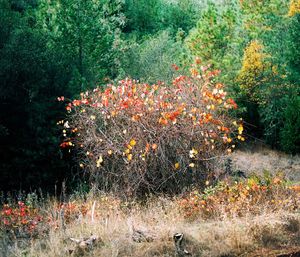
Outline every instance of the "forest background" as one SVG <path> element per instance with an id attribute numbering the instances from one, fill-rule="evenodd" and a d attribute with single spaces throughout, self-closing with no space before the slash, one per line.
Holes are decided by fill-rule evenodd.
<path id="1" fill-rule="evenodd" d="M 295 0 L 224 0 L 206 1 L 184 0 L 99 0 L 95 1 L 69 0 L 0 0 L 0 143 L 0 189 L 5 191 L 12 190 L 30 190 L 41 187 L 50 193 L 65 180 L 71 188 L 83 182 L 83 171 L 73 159 L 73 154 L 60 148 L 61 140 L 61 128 L 56 124 L 66 116 L 65 104 L 57 101 L 58 96 L 74 99 L 87 90 L 129 77 L 152 84 L 161 81 L 170 82 L 176 74 L 177 65 L 184 71 L 196 56 L 200 59 L 202 64 L 221 70 L 220 81 L 226 84 L 230 94 L 236 101 L 239 107 L 238 115 L 244 117 L 247 140 L 262 140 L 272 147 L 292 154 L 299 153 L 300 148 L 300 40 L 300 2 Z"/>

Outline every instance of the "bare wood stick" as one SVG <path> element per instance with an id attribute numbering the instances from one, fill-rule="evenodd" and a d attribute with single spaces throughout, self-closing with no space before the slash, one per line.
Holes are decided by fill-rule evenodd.
<path id="1" fill-rule="evenodd" d="M 96 201 L 94 201 L 92 207 L 91 220 L 92 224 L 94 221 L 94 215 L 96 203 Z"/>

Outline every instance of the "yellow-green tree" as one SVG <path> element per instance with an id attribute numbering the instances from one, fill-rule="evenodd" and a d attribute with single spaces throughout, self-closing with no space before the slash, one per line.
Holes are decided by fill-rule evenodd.
<path id="1" fill-rule="evenodd" d="M 300 0 L 291 0 L 290 3 L 289 9 L 288 16 L 294 16 L 296 14 L 300 14 Z"/>
<path id="2" fill-rule="evenodd" d="M 264 45 L 257 40 L 252 40 L 249 44 L 245 49 L 243 58 L 242 67 L 240 71 L 237 79 L 239 83 L 240 89 L 243 94 L 251 100 L 257 102 L 259 99 L 259 89 L 262 84 L 267 81 L 266 72 L 270 67 L 270 63 L 266 59 L 267 55 L 264 51 Z"/>

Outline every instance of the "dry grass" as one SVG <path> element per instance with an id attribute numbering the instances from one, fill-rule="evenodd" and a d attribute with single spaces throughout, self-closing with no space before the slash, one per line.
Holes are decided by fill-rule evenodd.
<path id="1" fill-rule="evenodd" d="M 248 174 L 255 173 L 262 174 L 263 171 L 268 171 L 274 174 L 279 172 L 283 172 L 288 180 L 299 182 L 300 180 L 300 154 L 293 156 L 280 152 L 271 149 L 263 145 L 259 146 L 256 144 L 253 148 L 248 146 L 248 149 L 238 150 L 232 154 L 233 166 L 233 170 L 240 170 Z"/>
<path id="2" fill-rule="evenodd" d="M 97 197 L 89 200 L 84 204 L 91 207 L 95 201 L 94 221 L 92 221 L 92 210 L 88 210 L 87 214 L 83 217 L 79 216 L 68 223 L 65 229 L 52 227 L 47 237 L 25 241 L 15 241 L 10 244 L 2 238 L 1 252 L 2 256 L 58 257 L 62 256 L 113 256 L 118 257 L 133 256 L 176 256 L 174 244 L 172 237 L 177 232 L 184 233 L 186 249 L 194 256 L 255 256 L 258 250 L 272 251 L 283 247 L 293 249 L 300 246 L 300 214 L 288 212 L 281 210 L 272 213 L 267 212 L 257 216 L 250 214 L 240 218 L 227 217 L 225 213 L 221 218 L 208 220 L 199 219 L 191 222 L 184 219 L 180 209 L 174 199 L 160 198 L 150 199 L 145 205 L 115 201 L 112 206 L 107 205 L 109 198 Z M 90 250 L 75 253 L 69 255 L 68 250 L 74 248 L 74 243 L 69 240 L 70 237 L 81 238 L 92 234 L 100 237 L 97 244 Z M 154 239 L 147 242 L 134 242 L 133 237 L 135 230 L 140 230 Z M 80 200 L 73 202 L 80 204 Z"/>
<path id="3" fill-rule="evenodd" d="M 187 219 L 181 204 L 183 198 L 178 196 L 176 198 L 158 197 L 149 198 L 146 202 L 140 203 L 133 201 L 120 200 L 114 196 L 101 194 L 87 196 L 84 200 L 82 196 L 71 197 L 63 215 L 58 211 L 60 207 L 59 203 L 55 201 L 48 201 L 41 203 L 41 208 L 51 220 L 48 224 L 50 228 L 48 232 L 44 234 L 40 233 L 39 237 L 30 239 L 11 239 L 6 231 L 0 231 L 0 256 L 7 257 L 48 257 L 77 256 L 122 257 L 163 256 L 168 257 L 177 256 L 173 239 L 174 233 L 184 233 L 185 248 L 194 256 L 211 257 L 249 256 L 253 257 L 270 256 L 268 257 L 300 256 L 300 215 L 299 208 L 288 208 L 282 204 L 276 204 L 292 199 L 298 207 L 300 203 L 300 191 L 295 189 L 293 194 L 288 193 L 287 187 L 278 185 L 283 190 L 273 190 L 273 194 L 262 193 L 260 198 L 265 197 L 265 201 L 251 201 L 252 208 L 239 208 L 235 203 L 225 204 L 229 208 L 224 208 L 224 202 L 219 193 L 215 193 L 213 197 L 218 197 L 223 201 L 214 201 L 212 216 L 196 215 L 196 219 Z M 300 183 L 300 156 L 293 157 L 261 147 L 257 150 L 239 151 L 232 155 L 234 170 L 239 169 L 249 174 L 255 171 L 267 170 L 274 173 L 281 171 L 291 180 Z M 79 238 L 88 237 L 92 234 L 100 238 L 92 249 L 77 251 L 69 254 L 69 249 L 74 249 L 75 245 L 69 238 Z M 137 238 L 136 230 L 142 231 L 146 237 Z M 243 211 L 241 215 L 234 211 L 234 206 Z M 253 212 L 253 208 L 261 211 Z M 254 195 L 258 194 L 264 191 L 258 191 Z"/>

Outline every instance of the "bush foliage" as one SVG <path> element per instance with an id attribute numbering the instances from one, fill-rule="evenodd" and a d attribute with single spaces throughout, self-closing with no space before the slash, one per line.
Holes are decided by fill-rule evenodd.
<path id="1" fill-rule="evenodd" d="M 159 83 L 151 85 L 128 79 L 123 80 L 116 84 L 108 84 L 104 90 L 97 88 L 90 92 L 82 93 L 80 100 L 74 100 L 67 105 L 67 109 L 71 112 L 69 121 L 64 121 L 65 140 L 60 146 L 64 148 L 77 147 L 82 167 L 91 173 L 93 180 L 102 188 L 111 189 L 115 187 L 128 194 L 141 194 L 160 191 L 169 192 L 178 192 L 184 187 L 193 183 L 201 184 L 212 171 L 212 160 L 216 157 L 232 151 L 235 146 L 233 142 L 237 139 L 244 141 L 242 121 L 235 121 L 229 115 L 229 110 L 238 108 L 235 101 L 228 97 L 223 84 L 216 82 L 217 70 L 211 71 L 207 67 L 201 66 L 198 60 L 191 69 L 191 76 L 180 75 L 174 79 L 172 84 Z M 174 64 L 175 69 L 179 68 Z"/>
<path id="2" fill-rule="evenodd" d="M 253 176 L 241 181 L 222 181 L 213 186 L 208 186 L 202 194 L 197 190 L 191 192 L 178 201 L 185 217 L 189 219 L 195 219 L 200 217 L 208 219 L 224 216 L 235 217 L 242 217 L 249 214 L 260 215 L 267 209 L 275 212 L 282 209 L 294 211 L 299 209 L 299 204 L 298 197 L 300 188 L 299 185 L 293 186 L 289 185 L 282 175 L 271 176 L 267 173 L 263 176 Z"/>

